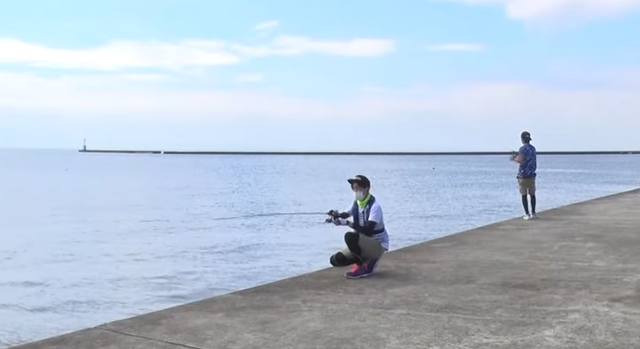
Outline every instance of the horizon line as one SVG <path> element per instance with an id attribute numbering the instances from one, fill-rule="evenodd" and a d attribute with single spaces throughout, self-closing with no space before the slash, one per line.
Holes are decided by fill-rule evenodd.
<path id="1" fill-rule="evenodd" d="M 85 153 L 108 153 L 131 154 L 148 154 L 171 155 L 355 155 L 378 156 L 390 155 L 394 156 L 411 155 L 508 155 L 516 153 L 516 151 L 411 151 L 237 151 L 227 150 L 207 151 L 203 150 L 199 151 L 195 150 L 159 150 L 127 149 L 79 149 L 78 152 Z M 537 154 L 542 155 L 633 155 L 640 154 L 640 150 L 614 150 L 582 151 L 572 150 L 557 151 L 538 151 Z"/>

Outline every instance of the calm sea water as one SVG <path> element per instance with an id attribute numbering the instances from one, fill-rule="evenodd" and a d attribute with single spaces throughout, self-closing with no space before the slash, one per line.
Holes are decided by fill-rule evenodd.
<path id="1" fill-rule="evenodd" d="M 345 209 L 353 200 L 346 179 L 354 174 L 364 174 L 372 178 L 374 193 L 384 208 L 393 249 L 521 215 L 520 200 L 515 179 L 516 165 L 503 156 L 378 156 L 196 156 L 81 154 L 74 151 L 0 151 L 0 347 L 10 346 L 225 293 L 328 267 L 328 256 L 342 246 L 343 229 L 322 223 L 328 209 Z M 638 187 L 640 156 L 539 156 L 538 211 Z"/>

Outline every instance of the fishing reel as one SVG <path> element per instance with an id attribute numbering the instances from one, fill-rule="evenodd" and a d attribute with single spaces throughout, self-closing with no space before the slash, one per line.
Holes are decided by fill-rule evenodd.
<path id="1" fill-rule="evenodd" d="M 349 214 L 345 212 L 340 213 L 339 211 L 335 210 L 330 210 L 327 214 L 329 217 L 324 221 L 327 223 L 332 223 L 335 219 L 340 218 L 345 219 L 349 217 Z"/>

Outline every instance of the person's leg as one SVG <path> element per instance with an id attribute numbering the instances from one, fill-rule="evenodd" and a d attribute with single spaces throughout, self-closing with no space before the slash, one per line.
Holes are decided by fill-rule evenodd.
<path id="1" fill-rule="evenodd" d="M 363 268 L 363 260 L 361 256 L 361 250 L 358 244 L 358 234 L 351 232 L 347 232 L 344 237 L 345 243 L 348 245 L 340 251 L 336 253 L 330 257 L 330 264 L 335 267 L 344 267 L 348 266 L 353 265 L 353 266 L 350 272 L 345 273 L 345 277 L 351 273 L 356 273 L 358 270 Z"/>
<path id="2" fill-rule="evenodd" d="M 528 191 L 526 180 L 522 178 L 518 178 L 519 190 L 519 191 L 521 195 L 521 200 L 522 204 L 525 214 L 524 218 L 527 219 L 530 215 L 528 201 L 527 195 Z"/>
<path id="3" fill-rule="evenodd" d="M 366 236 L 362 234 L 359 234 L 359 245 L 362 252 L 362 256 L 365 261 L 366 262 L 380 258 L 384 252 L 384 249 L 379 241 L 371 237 Z"/>
<path id="4" fill-rule="evenodd" d="M 523 208 L 525 215 L 530 215 L 529 206 L 527 195 L 521 195 L 521 199 Z"/>
<path id="5" fill-rule="evenodd" d="M 536 208 L 536 202 L 537 204 L 536 195 L 536 187 L 535 178 L 531 178 L 529 183 L 528 190 L 531 202 L 531 213 L 533 218 L 537 217 Z"/>
<path id="6" fill-rule="evenodd" d="M 382 246 L 380 242 L 372 238 L 367 238 L 366 244 L 370 246 L 366 248 L 368 252 L 364 254 L 366 257 L 370 257 L 366 261 L 365 266 L 366 264 L 366 272 L 369 274 L 373 273 L 378 264 L 386 251 Z"/>
<path id="7" fill-rule="evenodd" d="M 347 232 L 344 237 L 344 240 L 347 246 L 340 251 L 336 253 L 330 257 L 330 264 L 335 267 L 344 267 L 348 266 L 353 265 L 352 272 L 354 272 L 363 266 L 364 262 L 362 256 L 361 258 L 362 252 L 359 243 L 359 234 L 352 232 Z"/>
<path id="8" fill-rule="evenodd" d="M 358 236 L 357 241 L 359 249 L 358 250 L 363 259 L 362 265 L 345 274 L 346 278 L 356 278 L 365 277 L 371 275 L 377 266 L 380 259 L 385 251 L 380 242 L 370 237 L 368 237 L 362 234 L 357 234 Z"/>
<path id="9" fill-rule="evenodd" d="M 360 243 L 360 234 L 353 232 L 346 232 L 344 238 L 345 242 L 349 251 L 350 251 L 352 256 L 358 260 L 357 263 L 359 265 L 364 264 L 364 258 L 362 249 Z"/>
<path id="10" fill-rule="evenodd" d="M 336 253 L 330 257 L 330 264 L 335 267 L 345 267 L 351 265 L 356 264 L 361 260 L 354 256 L 348 248 L 344 248 Z"/>

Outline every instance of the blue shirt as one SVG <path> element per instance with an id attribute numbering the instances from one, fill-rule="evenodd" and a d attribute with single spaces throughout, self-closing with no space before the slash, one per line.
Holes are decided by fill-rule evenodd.
<path id="1" fill-rule="evenodd" d="M 517 177 L 520 178 L 532 178 L 536 177 L 537 164 L 537 160 L 536 149 L 533 145 L 529 144 L 524 144 L 519 150 L 519 155 L 523 157 L 524 161 L 520 164 Z"/>

